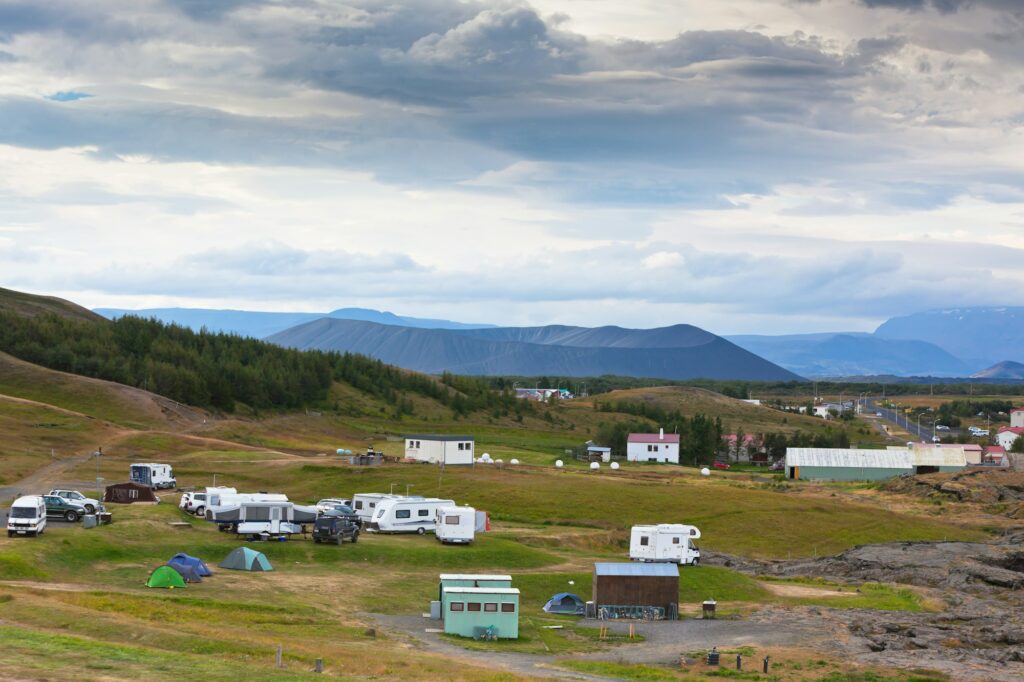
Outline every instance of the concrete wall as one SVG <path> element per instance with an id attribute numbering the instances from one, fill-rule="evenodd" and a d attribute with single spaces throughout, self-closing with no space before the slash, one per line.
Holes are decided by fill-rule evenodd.
<path id="1" fill-rule="evenodd" d="M 799 466 L 798 478 L 804 480 L 858 481 L 869 480 L 884 480 L 904 474 L 912 473 L 911 469 L 895 468 L 871 468 L 849 467 L 821 467 Z"/>

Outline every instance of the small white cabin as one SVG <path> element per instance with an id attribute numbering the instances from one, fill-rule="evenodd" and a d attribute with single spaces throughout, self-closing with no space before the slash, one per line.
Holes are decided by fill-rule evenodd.
<path id="1" fill-rule="evenodd" d="M 366 529 L 371 532 L 394 533 L 415 533 L 423 534 L 428 531 L 435 531 L 437 509 L 444 507 L 455 507 L 455 501 L 436 498 L 415 498 L 384 499 L 377 504 L 376 511 L 371 521 L 366 525 Z"/>
<path id="2" fill-rule="evenodd" d="M 694 526 L 682 524 L 658 524 L 632 526 L 629 559 L 644 562 L 669 562 L 684 565 L 698 565 L 700 558 L 699 549 L 693 544 L 693 540 L 699 539 L 701 535 L 699 529 Z"/>
<path id="3" fill-rule="evenodd" d="M 475 461 L 474 456 L 475 442 L 473 438 L 468 436 L 410 435 L 405 437 L 405 459 L 428 463 L 435 463 L 447 465 L 472 465 Z"/>
<path id="4" fill-rule="evenodd" d="M 467 506 L 461 507 L 438 507 L 435 513 L 435 534 L 438 541 L 447 544 L 468 544 L 474 541 L 477 522 L 477 513 L 474 508 Z"/>

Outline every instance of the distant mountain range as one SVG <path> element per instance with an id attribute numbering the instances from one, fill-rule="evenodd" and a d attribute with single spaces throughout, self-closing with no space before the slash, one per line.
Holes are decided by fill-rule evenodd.
<path id="1" fill-rule="evenodd" d="M 874 336 L 889 339 L 917 339 L 931 342 L 963 360 L 977 369 L 1004 361 L 1024 362 L 1024 307 L 971 307 L 928 311 L 890 319 L 878 327 Z"/>
<path id="2" fill-rule="evenodd" d="M 776 336 L 738 335 L 725 338 L 744 348 L 801 375 L 811 377 L 837 377 L 866 375 L 966 376 L 976 369 L 977 365 L 972 366 L 935 345 L 926 341 L 883 339 L 867 333 L 847 332 Z"/>
<path id="3" fill-rule="evenodd" d="M 261 339 L 298 325 L 322 318 L 330 318 L 369 321 L 387 325 L 397 325 L 417 328 L 462 329 L 486 328 L 494 325 L 463 323 L 445 320 L 399 316 L 392 313 L 360 308 L 342 308 L 326 313 L 286 312 L 262 312 L 190 308 L 158 308 L 133 310 L 109 308 L 98 308 L 93 311 L 109 319 L 115 319 L 124 315 L 133 315 L 149 318 L 155 318 L 166 323 L 175 323 L 199 331 L 202 327 L 214 332 L 232 333 Z"/>
<path id="4" fill-rule="evenodd" d="M 1024 380 L 1024 364 L 1012 361 L 1004 361 L 970 376 L 973 378 L 988 379 L 1003 379 Z"/>
<path id="5" fill-rule="evenodd" d="M 591 328 L 558 326 L 453 330 L 449 329 L 419 329 L 362 321 L 321 318 L 270 336 L 267 340 L 287 347 L 361 353 L 401 367 L 428 373 L 449 372 L 472 375 L 539 375 L 584 376 L 615 375 L 669 379 L 707 378 L 761 380 L 798 380 L 797 375 L 702 329 L 688 325 L 642 330 L 607 327 Z"/>

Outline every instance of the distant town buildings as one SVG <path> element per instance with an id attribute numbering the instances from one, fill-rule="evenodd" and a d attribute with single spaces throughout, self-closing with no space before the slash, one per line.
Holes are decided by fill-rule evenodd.
<path id="1" fill-rule="evenodd" d="M 539 402 L 549 400 L 553 395 L 558 399 L 570 399 L 575 396 L 567 389 L 533 388 L 515 388 L 516 398 L 534 400 Z"/>

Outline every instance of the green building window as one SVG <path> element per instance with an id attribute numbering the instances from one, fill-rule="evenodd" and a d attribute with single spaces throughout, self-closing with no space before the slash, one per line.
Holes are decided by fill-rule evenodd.
<path id="1" fill-rule="evenodd" d="M 473 612 L 477 612 L 481 611 L 481 603 L 469 602 L 468 605 L 468 611 Z"/>
<path id="2" fill-rule="evenodd" d="M 464 602 L 450 602 L 450 611 L 455 612 L 460 612 L 464 611 Z"/>
<path id="3" fill-rule="evenodd" d="M 484 603 L 484 612 L 498 612 L 498 607 L 497 603 Z"/>
<path id="4" fill-rule="evenodd" d="M 501 603 L 501 612 L 506 613 L 515 613 L 515 603 Z"/>

